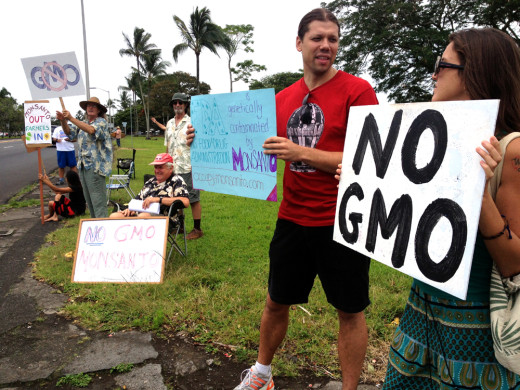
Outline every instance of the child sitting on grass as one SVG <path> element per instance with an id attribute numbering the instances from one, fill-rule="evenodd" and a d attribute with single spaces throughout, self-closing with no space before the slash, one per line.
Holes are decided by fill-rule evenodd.
<path id="1" fill-rule="evenodd" d="M 55 187 L 46 175 L 39 174 L 39 179 L 55 192 L 56 194 L 54 201 L 49 201 L 48 206 L 49 210 L 49 214 L 44 216 L 44 221 L 58 221 L 58 216 L 61 216 L 65 218 L 71 218 L 75 216 L 85 214 L 86 202 L 83 193 L 83 189 L 80 181 L 79 176 L 76 172 L 69 170 L 66 174 L 66 179 L 67 187 Z M 67 193 L 70 194 L 68 198 L 64 195 Z"/>

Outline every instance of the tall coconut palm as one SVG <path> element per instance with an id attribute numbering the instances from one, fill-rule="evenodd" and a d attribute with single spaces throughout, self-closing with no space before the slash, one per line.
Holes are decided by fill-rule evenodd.
<path id="1" fill-rule="evenodd" d="M 149 92 L 155 81 L 155 78 L 160 75 L 166 74 L 166 70 L 171 63 L 162 60 L 161 55 L 161 50 L 159 49 L 150 51 L 142 57 L 143 61 L 142 66 L 142 75 L 144 79 L 145 87 L 145 93 L 142 97 L 146 121 L 146 129 L 147 139 L 151 138 L 150 137 L 149 133 L 150 129 L 149 112 L 150 103 Z"/>
<path id="2" fill-rule="evenodd" d="M 130 77 L 125 77 L 127 84 L 126 86 L 120 86 L 117 90 L 131 92 L 132 96 L 130 115 L 130 125 L 131 135 L 133 132 L 132 111 L 136 104 L 136 99 L 137 91 L 139 87 L 139 83 L 138 81 L 139 77 L 138 72 L 134 71 L 128 76 Z M 136 125 L 136 129 L 138 129 L 138 117 L 135 113 Z"/>
<path id="3" fill-rule="evenodd" d="M 129 94 L 127 90 L 123 89 L 120 87 L 119 89 L 121 90 L 119 98 L 119 99 L 114 100 L 118 103 L 121 110 L 125 110 L 130 107 L 132 102 Z"/>
<path id="4" fill-rule="evenodd" d="M 141 79 L 140 79 L 143 57 L 147 53 L 152 50 L 156 49 L 156 45 L 149 42 L 151 35 L 150 33 L 146 33 L 144 29 L 135 27 L 133 35 L 133 41 L 130 40 L 128 36 L 124 33 L 123 34 L 127 47 L 119 50 L 119 54 L 122 56 L 132 56 L 136 58 L 137 79 L 140 93 L 142 99 L 143 94 L 142 87 Z"/>
<path id="5" fill-rule="evenodd" d="M 218 56 L 217 49 L 221 47 L 226 48 L 229 44 L 229 39 L 218 25 L 212 23 L 210 15 L 210 10 L 204 7 L 200 10 L 197 6 L 194 11 L 190 16 L 189 29 L 186 25 L 177 15 L 173 16 L 174 21 L 180 31 L 183 43 L 178 44 L 174 47 L 172 53 L 176 63 L 178 60 L 178 56 L 189 48 L 194 51 L 196 58 L 196 68 L 197 92 L 200 93 L 200 61 L 199 57 L 203 48 L 206 48 Z"/>
<path id="6" fill-rule="evenodd" d="M 116 108 L 115 103 L 115 101 L 111 99 L 108 99 L 106 105 L 107 110 L 108 108 L 109 118 L 109 123 L 112 123 L 112 111 L 113 107 L 114 109 Z"/>

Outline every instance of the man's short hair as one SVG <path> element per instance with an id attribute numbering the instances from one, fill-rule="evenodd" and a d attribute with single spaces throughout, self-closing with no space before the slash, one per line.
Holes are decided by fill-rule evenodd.
<path id="1" fill-rule="evenodd" d="M 338 27 L 338 36 L 340 36 L 341 30 L 339 22 L 335 15 L 329 10 L 325 8 L 316 8 L 305 15 L 301 20 L 298 29 L 298 37 L 303 41 L 304 36 L 309 30 L 309 24 L 314 21 L 318 21 L 325 22 L 329 21 L 335 23 Z"/>

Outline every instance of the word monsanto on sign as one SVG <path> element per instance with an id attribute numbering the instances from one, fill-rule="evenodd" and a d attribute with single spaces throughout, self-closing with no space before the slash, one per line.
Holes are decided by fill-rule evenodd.
<path id="1" fill-rule="evenodd" d="M 36 57 L 25 58 L 21 60 L 24 68 L 32 98 L 35 100 L 81 95 L 85 94 L 85 90 L 78 63 L 74 52 L 68 52 L 66 53 L 55 54 Z"/>
<path id="2" fill-rule="evenodd" d="M 378 261 L 461 299 L 466 297 L 485 181 L 485 175 L 480 165 L 481 158 L 474 149 L 493 135 L 499 104 L 498 100 L 444 102 L 352 107 L 350 111 L 339 186 L 334 234 L 334 240 Z"/>
<path id="3" fill-rule="evenodd" d="M 51 130 L 51 115 L 48 103 L 40 102 L 26 102 L 24 105 L 25 138 L 27 144 L 52 144 L 51 137 L 52 137 Z"/>
<path id="4" fill-rule="evenodd" d="M 148 218 L 104 219 L 81 219 L 78 235 L 72 275 L 72 281 L 82 283 L 100 282 L 117 283 L 162 283 L 164 272 L 168 225 L 168 218 L 164 217 Z"/>

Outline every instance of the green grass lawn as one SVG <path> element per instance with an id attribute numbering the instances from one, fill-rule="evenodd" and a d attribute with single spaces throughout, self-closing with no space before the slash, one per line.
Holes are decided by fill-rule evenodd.
<path id="1" fill-rule="evenodd" d="M 175 253 L 167 264 L 164 281 L 161 285 L 79 284 L 71 283 L 72 261 L 66 259 L 65 253 L 75 249 L 79 218 L 64 222 L 62 228 L 49 235 L 48 240 L 53 245 L 45 245 L 37 254 L 35 276 L 61 288 L 71 297 L 65 309 L 66 314 L 76 319 L 84 326 L 92 329 L 113 331 L 134 328 L 162 333 L 185 330 L 197 341 L 206 345 L 209 352 L 226 352 L 241 361 L 254 362 L 259 336 L 259 323 L 265 300 L 268 271 L 268 249 L 275 225 L 279 203 L 206 192 L 201 192 L 203 238 L 188 242 L 188 254 L 185 258 Z M 317 279 L 308 304 L 292 307 L 289 331 L 274 361 L 275 375 L 297 375 L 300 369 L 313 369 L 316 373 L 340 378 L 336 349 L 337 317 L 334 309 L 329 305 Z M 384 376 L 389 341 L 395 327 L 391 321 L 401 316 L 407 297 L 411 279 L 373 260 L 371 267 L 371 304 L 366 312 L 369 331 L 369 346 L 362 379 L 366 384 L 380 381 Z M 136 151 L 136 176 L 131 185 L 136 193 L 142 188 L 144 174 L 153 172 L 153 167 L 148 165 L 158 153 L 164 152 L 163 137 L 146 141 L 144 137 L 122 138 L 122 147 L 114 152 L 116 158 L 131 157 L 133 147 Z M 121 190 L 111 196 L 115 201 L 128 202 L 126 191 Z M 281 182 L 283 162 L 279 162 L 278 195 L 281 200 Z M 193 223 L 190 209 L 186 213 L 187 231 L 191 230 Z"/>

